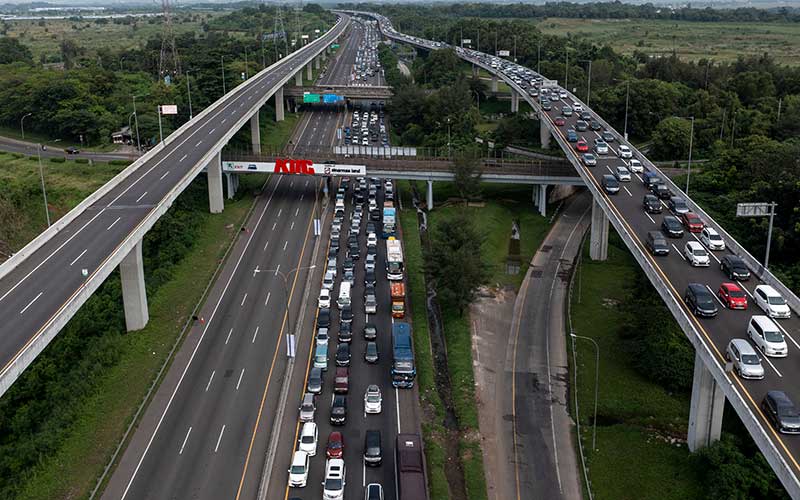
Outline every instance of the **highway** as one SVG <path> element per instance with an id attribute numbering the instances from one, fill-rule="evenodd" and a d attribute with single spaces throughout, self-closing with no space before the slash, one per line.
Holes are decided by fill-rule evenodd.
<path id="1" fill-rule="evenodd" d="M 0 317 L 4 318 L 0 331 L 0 357 L 3 367 L 0 377 L 8 375 L 13 364 L 23 355 L 26 364 L 31 356 L 25 353 L 35 342 L 35 350 L 45 347 L 38 340 L 45 332 L 47 341 L 55 334 L 53 330 L 75 312 L 69 306 L 78 298 L 85 301 L 83 291 L 88 285 L 99 286 L 94 278 L 107 276 L 112 270 L 107 264 L 122 260 L 121 250 L 139 229 L 153 223 L 151 213 L 161 213 L 167 208 L 160 202 L 173 199 L 197 174 L 215 149 L 236 131 L 232 129 L 247 117 L 257 103 L 265 101 L 278 83 L 288 78 L 305 65 L 297 61 L 307 52 L 297 52 L 251 78 L 245 85 L 231 91 L 196 117 L 191 123 L 172 134 L 164 147 L 150 152 L 135 166 L 129 167 L 127 178 L 109 181 L 110 189 L 84 210 L 76 210 L 77 215 L 62 228 L 54 227 L 47 234 L 52 236 L 34 251 L 23 250 L 15 262 L 7 261 L 0 270 Z M 345 17 L 318 41 L 323 47 L 343 31 L 349 20 Z"/>
<path id="2" fill-rule="evenodd" d="M 765 379 L 758 381 L 744 380 L 734 372 L 725 372 L 725 349 L 732 338 L 746 338 L 747 323 L 753 314 L 764 314 L 753 302 L 754 287 L 763 283 L 756 275 L 748 281 L 738 283 L 748 294 L 749 307 L 746 311 L 725 309 L 718 300 L 719 315 L 713 318 L 697 318 L 683 300 L 688 283 L 700 283 L 716 294 L 719 284 L 732 281 L 720 271 L 719 262 L 723 255 L 731 253 L 730 246 L 737 243 L 727 240 L 727 250 L 710 252 L 711 266 L 698 268 L 690 266 L 682 254 L 687 241 L 699 241 L 698 235 L 687 231 L 681 238 L 669 239 L 671 250 L 668 256 L 654 257 L 644 245 L 647 231 L 659 231 L 663 217 L 670 214 L 665 205 L 662 214 L 648 214 L 642 208 L 642 199 L 647 192 L 638 173 L 634 174 L 631 182 L 622 182 L 619 194 L 610 195 L 604 191 L 601 182 L 603 175 L 614 173 L 616 166 L 630 166 L 630 160 L 620 158 L 619 145 L 624 143 L 632 150 L 634 159 L 641 161 L 647 170 L 655 171 L 655 167 L 614 129 L 571 94 L 564 91 L 543 116 L 562 148 L 595 193 L 611 208 L 611 219 L 618 231 L 630 236 L 632 242 L 626 242 L 641 266 L 655 270 L 657 278 L 650 277 L 658 291 L 662 282 L 666 289 L 662 296 L 679 322 L 688 321 L 692 331 L 690 338 L 697 349 L 708 351 L 717 374 L 724 373 L 725 382 L 721 387 L 731 402 L 790 493 L 796 496 L 800 469 L 800 439 L 778 433 L 767 418 L 760 405 L 767 391 L 778 390 L 786 392 L 796 404 L 800 403 L 800 388 L 794 383 L 800 376 L 800 322 L 795 309 L 791 318 L 774 320 L 786 337 L 788 358 L 764 358 Z M 567 142 L 567 130 L 576 128 L 580 113 L 562 116 L 562 106 L 573 106 L 578 103 L 613 136 L 608 154 L 597 154 L 597 166 L 586 166 L 575 148 L 576 142 Z M 502 62 L 503 67 L 495 70 L 536 110 L 540 106 L 529 95 L 532 87 L 528 80 L 513 81 L 513 64 Z M 391 31 L 390 24 L 383 24 L 383 31 L 396 38 L 434 50 L 447 44 L 408 37 Z M 493 57 L 476 51 L 456 48 L 456 52 L 467 61 L 488 67 Z M 602 132 L 589 129 L 576 134 L 588 142 L 590 149 Z M 728 234 L 711 220 L 705 220 L 723 235 Z M 555 126 L 556 117 L 564 118 L 564 125 Z M 686 196 L 673 185 L 672 192 L 679 196 Z M 787 300 L 796 304 L 796 298 L 786 296 Z"/>

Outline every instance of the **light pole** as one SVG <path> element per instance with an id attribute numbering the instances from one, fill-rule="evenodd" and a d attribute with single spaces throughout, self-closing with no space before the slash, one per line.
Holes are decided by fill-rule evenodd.
<path id="1" fill-rule="evenodd" d="M 24 126 L 24 119 L 27 117 L 32 115 L 34 113 L 28 113 L 24 115 L 23 115 L 20 121 L 21 133 L 23 141 L 25 139 Z"/>
<path id="2" fill-rule="evenodd" d="M 627 130 L 628 118 L 629 102 L 630 88 L 630 78 L 624 80 L 626 84 L 626 96 L 625 105 L 624 128 L 624 132 L 623 134 L 626 141 L 628 138 Z M 615 82 L 620 82 L 623 80 L 614 79 Z"/>
<path id="3" fill-rule="evenodd" d="M 685 192 L 688 197 L 689 194 L 689 185 L 691 172 L 693 143 L 693 134 L 695 118 L 694 116 L 691 116 L 690 139 L 689 143 L 688 164 L 687 169 L 686 188 Z"/>
<path id="4" fill-rule="evenodd" d="M 537 72 L 540 77 L 541 75 L 541 70 L 540 66 L 541 60 L 541 37 L 539 37 L 537 43 Z"/>
<path id="5" fill-rule="evenodd" d="M 129 116 L 128 122 L 129 120 L 129 125 L 128 127 L 129 133 L 132 133 L 132 130 L 131 121 L 135 114 L 135 112 L 132 112 Z"/>
<path id="6" fill-rule="evenodd" d="M 448 161 L 451 157 L 451 132 L 450 125 L 451 121 L 450 117 L 447 117 L 448 142 L 447 144 L 448 146 Z"/>
<path id="7" fill-rule="evenodd" d="M 244 48 L 245 56 L 245 79 L 248 79 L 249 77 L 248 66 L 248 57 L 246 44 Z"/>
<path id="8" fill-rule="evenodd" d="M 142 95 L 132 95 L 133 103 L 133 109 L 134 121 L 136 130 L 137 144 L 137 149 L 140 154 L 141 152 L 141 148 L 139 132 L 138 123 L 138 114 L 136 110 L 136 97 L 144 97 L 150 94 L 144 94 Z"/>
<path id="9" fill-rule="evenodd" d="M 571 331 L 570 336 L 574 339 L 582 339 L 590 341 L 594 345 L 596 353 L 595 374 L 594 406 L 593 428 L 592 435 L 592 450 L 596 451 L 596 424 L 598 400 L 599 367 L 599 346 L 595 340 L 589 337 L 578 335 Z M 577 366 L 575 368 L 577 371 Z"/>
<path id="10" fill-rule="evenodd" d="M 516 55 L 517 49 L 517 37 L 515 34 L 513 38 L 514 40 L 514 46 L 513 50 L 514 56 L 513 56 L 515 64 L 517 61 L 517 53 Z"/>
<path id="11" fill-rule="evenodd" d="M 221 56 L 221 74 L 222 78 L 223 94 L 224 96 L 226 93 L 225 79 L 224 64 L 224 56 Z"/>
<path id="12" fill-rule="evenodd" d="M 285 294 L 285 298 L 284 302 L 285 306 L 285 315 L 287 319 L 289 334 L 294 334 L 291 322 L 291 315 L 289 314 L 290 296 L 288 281 L 290 276 L 301 270 L 313 270 L 316 266 L 315 264 L 308 266 L 301 266 L 284 273 L 277 269 L 260 270 L 256 269 L 256 272 L 271 272 L 281 277 Z"/>
<path id="13" fill-rule="evenodd" d="M 124 71 L 123 70 L 122 62 L 126 57 L 127 56 L 122 56 L 121 58 L 120 56 L 119 62 L 120 72 Z"/>
<path id="14" fill-rule="evenodd" d="M 590 99 L 591 81 L 591 76 L 592 60 L 579 60 L 579 62 L 588 62 L 587 88 L 587 96 L 586 101 L 587 107 L 590 103 Z"/>
<path id="15" fill-rule="evenodd" d="M 190 121 L 193 117 L 191 99 L 191 92 L 190 87 L 189 74 L 190 70 L 187 69 L 185 72 L 186 76 L 187 89 L 188 99 L 189 112 L 190 116 Z"/>
<path id="16" fill-rule="evenodd" d="M 44 182 L 43 168 L 41 154 L 42 145 L 38 143 L 37 148 L 37 152 L 39 167 L 41 184 L 42 188 L 44 203 L 47 225 L 49 229 L 51 223 L 49 214 L 49 210 L 46 193 L 45 180 Z"/>

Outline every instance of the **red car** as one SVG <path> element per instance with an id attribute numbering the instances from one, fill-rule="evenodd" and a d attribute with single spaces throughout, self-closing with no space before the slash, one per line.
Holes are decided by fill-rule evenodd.
<path id="1" fill-rule="evenodd" d="M 736 284 L 734 283 L 722 283 L 719 288 L 718 295 L 723 304 L 730 309 L 739 309 L 746 310 L 748 306 L 746 293 Z"/>
<path id="2" fill-rule="evenodd" d="M 347 393 L 349 389 L 349 371 L 348 367 L 337 367 L 336 370 L 334 380 L 334 389 L 333 389 L 335 393 Z"/>
<path id="3" fill-rule="evenodd" d="M 577 151 L 582 152 L 588 152 L 589 149 L 588 144 L 585 139 L 582 138 L 577 142 L 576 147 Z M 702 226 L 700 230 L 698 230 L 698 231 L 702 230 Z"/>
<path id="4" fill-rule="evenodd" d="M 695 213 L 691 212 L 686 212 L 681 215 L 681 220 L 683 224 L 687 229 L 689 231 L 693 233 L 698 233 L 702 231 L 704 227 L 704 223 Z"/>
<path id="5" fill-rule="evenodd" d="M 343 454 L 344 446 L 343 437 L 341 432 L 335 431 L 330 433 L 327 444 L 326 449 L 326 455 L 328 459 L 339 458 L 343 458 Z"/>
<path id="6" fill-rule="evenodd" d="M 565 118 L 561 116 L 557 117 L 554 120 L 555 125 L 560 126 L 564 126 L 566 122 Z"/>

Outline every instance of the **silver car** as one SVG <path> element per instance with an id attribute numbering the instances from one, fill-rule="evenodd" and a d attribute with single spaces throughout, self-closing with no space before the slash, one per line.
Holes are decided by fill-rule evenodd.
<path id="1" fill-rule="evenodd" d="M 315 395 L 307 392 L 304 395 L 303 399 L 299 408 L 299 417 L 301 422 L 310 422 L 314 421 L 316 408 L 315 403 Z"/>
<path id="2" fill-rule="evenodd" d="M 616 168 L 615 175 L 617 179 L 621 182 L 631 182 L 631 176 L 630 172 L 626 166 L 618 166 Z"/>
<path id="3" fill-rule="evenodd" d="M 763 379 L 765 375 L 764 369 L 761 363 L 761 359 L 755 350 L 747 340 L 735 338 L 730 341 L 726 350 L 726 359 L 732 363 L 734 368 L 741 378 L 748 379 Z"/>

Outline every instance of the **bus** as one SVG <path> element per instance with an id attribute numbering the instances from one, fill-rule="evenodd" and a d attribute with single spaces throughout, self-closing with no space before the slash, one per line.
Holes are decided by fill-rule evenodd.
<path id="1" fill-rule="evenodd" d="M 401 242 L 393 237 L 389 237 L 386 242 L 387 254 L 386 265 L 387 277 L 389 280 L 396 281 L 403 279 L 403 255 Z"/>

